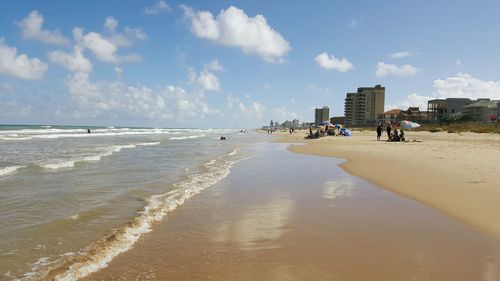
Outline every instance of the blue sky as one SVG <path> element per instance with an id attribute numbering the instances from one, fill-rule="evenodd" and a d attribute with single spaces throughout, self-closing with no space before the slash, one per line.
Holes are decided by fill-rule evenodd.
<path id="1" fill-rule="evenodd" d="M 176 127 L 255 127 L 268 124 L 270 119 L 281 121 L 295 119 L 311 122 L 315 107 L 330 106 L 332 116 L 342 116 L 345 93 L 355 91 L 357 87 L 381 84 L 386 87 L 386 109 L 420 106 L 423 111 L 429 98 L 462 97 L 500 99 L 499 65 L 500 61 L 500 1 L 211 1 L 0 1 L 0 123 L 17 124 L 61 124 Z"/>

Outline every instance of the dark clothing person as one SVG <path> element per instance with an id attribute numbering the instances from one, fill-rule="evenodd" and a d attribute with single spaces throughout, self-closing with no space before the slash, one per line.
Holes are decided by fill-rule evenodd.
<path id="1" fill-rule="evenodd" d="M 90 129 L 87 129 L 87 133 L 91 133 Z"/>
<path id="2" fill-rule="evenodd" d="M 390 140 L 391 132 L 392 128 L 390 122 L 388 122 L 387 125 L 386 129 L 388 140 Z"/>
<path id="3" fill-rule="evenodd" d="M 380 140 L 382 132 L 382 125 L 383 124 L 379 123 L 376 130 L 377 134 L 377 140 Z"/>
<path id="4" fill-rule="evenodd" d="M 399 137 L 400 141 L 405 141 L 404 132 L 405 131 L 401 130 L 400 133 Z"/>

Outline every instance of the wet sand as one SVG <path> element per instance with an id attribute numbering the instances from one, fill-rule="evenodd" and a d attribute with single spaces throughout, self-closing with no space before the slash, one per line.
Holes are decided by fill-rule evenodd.
<path id="1" fill-rule="evenodd" d="M 239 163 L 225 179 L 191 199 L 153 227 L 153 231 L 136 243 L 133 249 L 115 258 L 106 269 L 89 276 L 83 280 L 345 280 L 437 280 L 441 281 L 480 280 L 491 281 L 500 279 L 500 240 L 496 237 L 482 232 L 447 215 L 417 202 L 377 187 L 366 181 L 348 174 L 337 166 L 341 160 L 330 158 L 288 153 L 285 145 L 265 143 L 258 146 L 260 155 Z"/>
<path id="2" fill-rule="evenodd" d="M 293 152 L 342 158 L 348 160 L 340 166 L 350 173 L 368 180 L 381 187 L 419 201 L 456 217 L 466 222 L 500 237 L 500 173 L 499 169 L 500 159 L 500 134 L 454 133 L 442 132 L 438 133 L 406 131 L 407 140 L 415 140 L 419 142 L 396 142 L 376 141 L 375 131 L 355 131 L 352 137 L 331 136 L 315 140 L 306 140 L 307 145 L 293 147 Z M 282 134 L 282 142 L 304 142 L 305 131 L 292 135 Z"/>

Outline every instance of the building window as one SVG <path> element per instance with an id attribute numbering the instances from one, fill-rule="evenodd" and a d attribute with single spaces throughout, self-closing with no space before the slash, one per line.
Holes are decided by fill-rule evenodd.
<path id="1" fill-rule="evenodd" d="M 452 109 L 452 113 L 454 113 L 454 109 Z"/>

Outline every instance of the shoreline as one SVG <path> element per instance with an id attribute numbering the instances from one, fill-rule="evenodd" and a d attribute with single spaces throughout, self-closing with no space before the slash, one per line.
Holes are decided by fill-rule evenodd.
<path id="1" fill-rule="evenodd" d="M 289 145 L 264 142 L 254 147 L 255 156 L 235 166 L 227 177 L 186 202 L 166 219 L 155 224 L 153 231 L 143 236 L 131 250 L 117 257 L 105 268 L 86 277 L 81 281 L 106 280 L 212 280 L 249 280 L 380 280 L 395 281 L 411 279 L 453 281 L 478 280 L 485 276 L 492 280 L 498 280 L 500 256 L 500 240 L 424 205 L 380 188 L 358 177 L 350 175 L 337 166 L 342 160 L 295 153 L 285 150 Z"/>
<path id="2" fill-rule="evenodd" d="M 288 150 L 297 153 L 346 159 L 338 165 L 350 174 L 367 180 L 382 188 L 415 200 L 477 227 L 482 230 L 500 237 L 500 225 L 498 221 L 500 214 L 500 173 L 496 166 L 500 161 L 500 136 L 492 134 L 463 133 L 459 134 L 418 132 L 408 132 L 408 139 L 416 139 L 421 142 L 390 143 L 376 140 L 374 132 L 354 132 L 353 137 L 332 136 L 315 140 L 303 140 L 304 133 L 300 131 L 295 135 L 280 134 L 276 142 L 302 143 L 306 145 L 292 146 Z"/>

